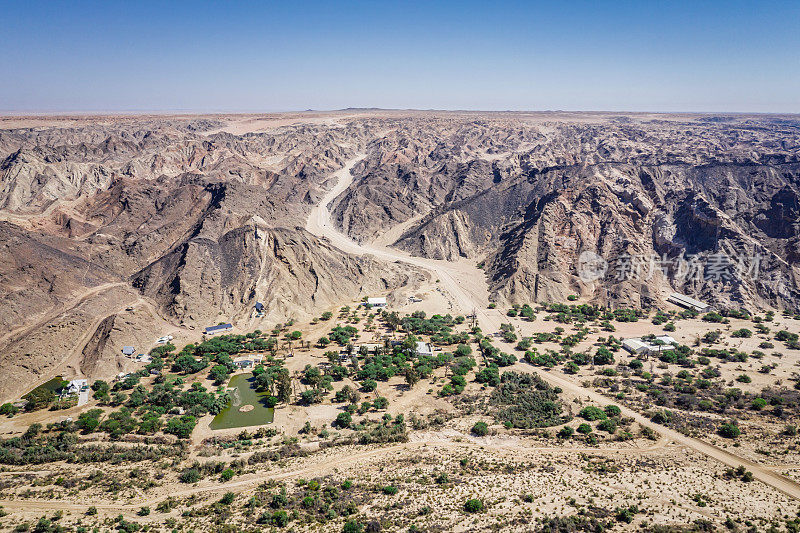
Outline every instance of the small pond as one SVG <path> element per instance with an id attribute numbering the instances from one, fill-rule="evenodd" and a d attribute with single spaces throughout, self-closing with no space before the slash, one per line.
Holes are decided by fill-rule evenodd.
<path id="1" fill-rule="evenodd" d="M 274 409 L 266 406 L 267 393 L 257 393 L 254 387 L 254 379 L 250 373 L 233 375 L 228 386 L 230 398 L 229 405 L 214 417 L 210 425 L 212 430 L 262 425 L 273 422 Z M 252 410 L 240 410 L 244 406 L 252 406 Z"/>

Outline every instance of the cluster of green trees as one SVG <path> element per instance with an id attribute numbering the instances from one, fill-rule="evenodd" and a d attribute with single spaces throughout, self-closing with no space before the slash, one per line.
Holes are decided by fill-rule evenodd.
<path id="1" fill-rule="evenodd" d="M 465 332 L 452 332 L 455 326 L 463 323 L 465 319 L 461 315 L 454 317 L 449 314 L 443 315 L 435 314 L 427 319 L 425 311 L 418 311 L 400 318 L 393 313 L 384 314 L 384 319 L 390 326 L 394 325 L 395 330 L 399 325 L 408 333 L 415 335 L 429 335 L 433 343 L 441 345 L 449 345 L 469 342 L 469 335 Z"/>
<path id="2" fill-rule="evenodd" d="M 775 338 L 777 340 L 785 343 L 786 347 L 792 349 L 800 349 L 800 336 L 796 333 L 792 333 L 786 330 L 782 330 L 776 333 Z"/>
<path id="3" fill-rule="evenodd" d="M 493 364 L 500 367 L 510 366 L 517 362 L 516 356 L 503 352 L 498 348 L 491 344 L 491 341 L 487 338 L 481 338 L 479 345 L 482 355 L 488 364 Z"/>
<path id="4" fill-rule="evenodd" d="M 184 383 L 182 378 L 168 378 L 159 375 L 150 390 L 138 383 L 138 376 L 133 380 L 129 378 L 115 384 L 113 390 L 104 380 L 97 380 L 91 385 L 96 398 L 109 405 L 122 405 L 118 411 L 112 411 L 101 421 L 102 410 L 95 409 L 82 413 L 76 422 L 76 427 L 85 433 L 103 431 L 115 438 L 131 433 L 152 434 L 162 430 L 182 438 L 188 438 L 198 418 L 208 413 L 217 414 L 228 404 L 228 393 L 209 391 L 199 383 L 195 383 L 187 389 L 183 389 Z M 183 416 L 168 418 L 164 425 L 165 416 L 175 411 L 183 411 Z"/>
<path id="5" fill-rule="evenodd" d="M 287 368 L 284 367 L 282 361 L 269 357 L 253 369 L 254 382 L 257 392 L 269 392 L 267 402 L 271 408 L 278 403 L 288 403 L 291 401 L 292 389 L 291 377 Z"/>
<path id="6" fill-rule="evenodd" d="M 499 383 L 490 396 L 490 404 L 496 406 L 496 418 L 501 422 L 508 423 L 511 427 L 529 429 L 559 425 L 569 420 L 569 417 L 562 414 L 563 408 L 557 391 L 535 374 L 524 374 L 508 371 L 502 374 Z"/>
<path id="7" fill-rule="evenodd" d="M 529 363 L 535 366 L 541 366 L 547 368 L 552 368 L 558 364 L 562 363 L 566 358 L 566 356 L 549 349 L 543 354 L 539 353 L 538 348 L 534 347 L 524 353 L 524 360 Z"/>
<path id="8" fill-rule="evenodd" d="M 60 461 L 75 463 L 87 463 L 108 462 L 113 463 L 136 462 L 181 456 L 184 452 L 182 446 L 162 446 L 140 445 L 133 446 L 105 445 L 93 445 L 81 444 L 77 435 L 78 425 L 68 422 L 62 422 L 57 424 L 53 424 L 46 430 L 39 424 L 32 424 L 22 436 L 0 440 L 0 464 L 15 465 L 41 464 Z"/>
<path id="9" fill-rule="evenodd" d="M 352 339 L 358 336 L 358 329 L 352 326 L 342 326 L 338 325 L 333 328 L 328 336 L 329 340 L 343 346 L 347 345 Z"/>
<path id="10" fill-rule="evenodd" d="M 598 320 L 603 321 L 634 322 L 644 315 L 643 311 L 634 309 L 624 308 L 613 310 L 600 306 L 585 304 L 570 305 L 559 303 L 546 305 L 545 310 L 550 314 L 549 318 L 558 322 L 566 324 L 573 323 L 581 323 Z"/>
<path id="11" fill-rule="evenodd" d="M 523 304 L 522 306 L 516 305 L 512 306 L 507 312 L 507 316 L 511 317 L 515 317 L 519 316 L 526 319 L 527 321 L 531 321 L 535 320 L 535 313 L 533 308 L 528 304 Z"/>

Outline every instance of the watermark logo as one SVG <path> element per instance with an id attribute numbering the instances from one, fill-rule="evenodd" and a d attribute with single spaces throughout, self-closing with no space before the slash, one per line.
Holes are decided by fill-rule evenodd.
<path id="1" fill-rule="evenodd" d="M 582 281 L 587 283 L 604 278 L 608 270 L 608 263 L 604 258 L 592 251 L 583 251 L 578 258 L 578 276 Z"/>
<path id="2" fill-rule="evenodd" d="M 758 254 L 748 256 L 732 257 L 720 252 L 701 257 L 697 255 L 669 258 L 665 256 L 624 254 L 607 260 L 594 252 L 584 250 L 578 258 L 577 273 L 581 280 L 588 283 L 603 278 L 608 274 L 617 281 L 650 281 L 657 273 L 676 280 L 704 280 L 724 283 L 744 279 L 754 280 L 759 277 L 762 257 Z"/>

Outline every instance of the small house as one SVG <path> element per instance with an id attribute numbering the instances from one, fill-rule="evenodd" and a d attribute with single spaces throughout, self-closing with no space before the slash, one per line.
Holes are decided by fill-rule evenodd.
<path id="1" fill-rule="evenodd" d="M 659 354 L 673 346 L 678 344 L 675 339 L 668 335 L 655 336 L 652 341 L 640 338 L 632 338 L 623 340 L 622 344 L 623 348 L 632 354 L 637 355 L 642 355 Z"/>
<path id="2" fill-rule="evenodd" d="M 263 312 L 264 308 L 264 307 L 263 303 L 259 302 L 256 302 L 254 307 L 255 307 L 256 312 L 261 313 Z"/>
<path id="3" fill-rule="evenodd" d="M 131 346 L 124 346 L 122 350 L 122 353 L 126 356 L 133 356 L 133 355 L 136 351 L 135 347 Z"/>
<path id="4" fill-rule="evenodd" d="M 76 394 L 80 393 L 83 389 L 88 387 L 88 379 L 76 379 L 70 381 L 65 389 L 67 394 Z"/>
<path id="5" fill-rule="evenodd" d="M 433 348 L 431 344 L 420 341 L 418 341 L 416 347 L 416 356 L 433 356 Z"/>
<path id="6" fill-rule="evenodd" d="M 387 306 L 387 301 L 386 297 L 369 297 L 366 302 L 368 306 L 375 308 L 382 308 Z"/>
<path id="7" fill-rule="evenodd" d="M 353 352 L 357 354 L 364 352 L 368 354 L 374 354 L 378 352 L 383 346 L 382 344 L 368 343 L 357 345 L 353 347 Z"/>
<path id="8" fill-rule="evenodd" d="M 644 354 L 648 354 L 648 344 L 644 342 L 637 338 L 632 338 L 623 340 L 622 344 L 623 348 L 632 354 L 637 355 Z"/>
<path id="9" fill-rule="evenodd" d="M 231 331 L 233 327 L 230 323 L 222 324 L 205 328 L 203 334 L 210 336 Z"/>

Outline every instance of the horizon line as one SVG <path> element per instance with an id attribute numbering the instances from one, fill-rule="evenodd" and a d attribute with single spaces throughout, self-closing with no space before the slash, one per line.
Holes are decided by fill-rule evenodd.
<path id="1" fill-rule="evenodd" d="M 800 111 L 718 111 L 712 110 L 698 111 L 676 110 L 670 111 L 648 110 L 552 109 L 450 109 L 428 108 L 393 108 L 371 107 L 347 107 L 331 109 L 320 109 L 248 110 L 212 110 L 178 109 L 78 110 L 0 110 L 0 117 L 46 117 L 69 116 L 110 116 L 167 115 L 199 116 L 232 115 L 285 114 L 355 112 L 417 112 L 464 113 L 555 114 L 650 114 L 673 115 L 719 115 L 746 116 L 750 115 L 773 116 L 800 115 Z"/>

